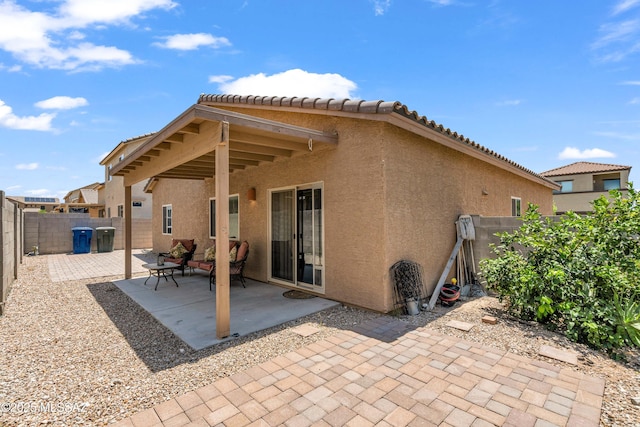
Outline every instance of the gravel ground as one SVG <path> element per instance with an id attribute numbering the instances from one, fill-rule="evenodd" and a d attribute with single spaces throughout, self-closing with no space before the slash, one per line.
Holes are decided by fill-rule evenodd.
<path id="1" fill-rule="evenodd" d="M 105 425 L 232 374 L 327 337 L 342 330 L 380 315 L 348 307 L 338 307 L 197 352 L 190 349 L 111 283 L 112 278 L 53 283 L 49 280 L 46 257 L 26 257 L 20 269 L 20 279 L 13 285 L 5 314 L 0 319 L 0 425 Z M 400 316 L 401 320 L 420 326 L 427 325 L 435 331 L 500 348 L 529 357 L 563 365 L 536 354 L 543 343 L 580 353 L 579 364 L 573 368 L 607 380 L 600 424 L 610 426 L 640 426 L 640 407 L 633 404 L 632 398 L 640 397 L 640 378 L 638 353 L 632 353 L 628 364 L 618 363 L 593 350 L 573 343 L 534 324 L 522 323 L 510 318 L 495 298 L 484 297 L 447 308 L 437 307 L 432 311 L 413 316 Z M 290 331 L 290 327 L 311 322 L 320 332 L 304 338 Z M 474 323 L 472 331 L 464 332 L 445 326 L 452 319 Z M 484 314 L 498 317 L 498 325 L 488 325 L 479 321 Z"/>

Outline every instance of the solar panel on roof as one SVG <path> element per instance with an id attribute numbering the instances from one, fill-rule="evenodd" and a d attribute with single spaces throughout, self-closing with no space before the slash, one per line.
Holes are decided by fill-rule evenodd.
<path id="1" fill-rule="evenodd" d="M 32 203 L 54 203 L 56 202 L 55 198 L 41 197 L 25 197 L 25 202 Z"/>

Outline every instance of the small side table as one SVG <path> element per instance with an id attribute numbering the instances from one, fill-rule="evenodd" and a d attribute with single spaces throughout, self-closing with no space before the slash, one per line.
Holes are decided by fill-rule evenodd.
<path id="1" fill-rule="evenodd" d="M 169 277 L 172 279 L 178 288 L 178 285 L 173 275 L 174 269 L 179 268 L 179 264 L 168 262 L 166 262 L 159 266 L 157 263 L 144 264 L 141 266 L 149 270 L 149 277 L 145 280 L 144 285 L 146 286 L 148 280 L 152 277 L 156 277 L 157 279 L 155 287 L 156 292 L 159 283 L 160 277 L 164 277 L 167 282 Z"/>

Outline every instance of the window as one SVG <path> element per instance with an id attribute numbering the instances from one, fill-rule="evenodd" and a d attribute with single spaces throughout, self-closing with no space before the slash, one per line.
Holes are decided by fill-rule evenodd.
<path id="1" fill-rule="evenodd" d="M 107 181 L 111 181 L 112 179 L 112 177 L 110 173 L 112 168 L 112 166 L 113 165 L 109 164 L 107 170 Z"/>
<path id="2" fill-rule="evenodd" d="M 604 179 L 603 182 L 604 187 L 604 191 L 608 191 L 616 189 L 620 189 L 620 179 Z"/>
<path id="3" fill-rule="evenodd" d="M 239 195 L 234 195 L 229 197 L 229 239 L 239 239 Z M 215 198 L 210 198 L 210 238 L 215 238 L 216 229 L 215 216 Z"/>
<path id="4" fill-rule="evenodd" d="M 111 218 L 111 209 L 109 206 L 107 209 L 107 217 L 110 218 Z"/>
<path id="5" fill-rule="evenodd" d="M 172 205 L 163 205 L 162 208 L 162 233 L 165 234 L 172 234 Z"/>
<path id="6" fill-rule="evenodd" d="M 133 201 L 132 204 L 133 207 L 142 207 L 142 201 Z"/>
<path id="7" fill-rule="evenodd" d="M 557 183 L 561 185 L 561 189 L 558 191 L 561 193 L 565 193 L 572 192 L 573 190 L 573 181 L 571 180 L 567 180 L 569 181 L 558 181 Z"/>
<path id="8" fill-rule="evenodd" d="M 521 216 L 521 200 L 520 198 L 512 197 L 511 200 L 511 204 L 512 216 Z"/>
<path id="9" fill-rule="evenodd" d="M 117 216 L 120 217 L 124 217 L 123 205 L 118 205 L 117 208 Z"/>

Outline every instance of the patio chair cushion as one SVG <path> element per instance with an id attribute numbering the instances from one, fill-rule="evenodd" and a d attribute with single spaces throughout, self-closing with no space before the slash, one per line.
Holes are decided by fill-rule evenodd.
<path id="1" fill-rule="evenodd" d="M 215 246 L 212 246 L 206 249 L 205 248 L 204 257 L 204 261 L 214 261 L 215 259 Z"/>
<path id="2" fill-rule="evenodd" d="M 183 242 L 179 242 L 172 248 L 171 249 L 169 253 L 170 253 L 172 258 L 182 258 L 182 257 L 185 253 L 189 252 L 182 243 Z"/>
<path id="3" fill-rule="evenodd" d="M 234 245 L 229 254 L 229 256 L 230 262 L 231 262 L 235 261 L 237 256 L 238 246 Z"/>
<path id="4" fill-rule="evenodd" d="M 248 243 L 247 241 L 243 241 L 238 248 L 236 256 L 236 260 L 240 261 L 244 259 L 248 251 L 249 247 Z"/>

